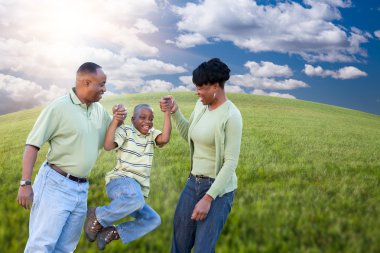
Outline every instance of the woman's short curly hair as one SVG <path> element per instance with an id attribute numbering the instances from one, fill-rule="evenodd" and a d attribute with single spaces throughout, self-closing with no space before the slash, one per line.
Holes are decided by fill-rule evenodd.
<path id="1" fill-rule="evenodd" d="M 214 58 L 206 62 L 201 63 L 193 72 L 193 76 L 192 79 L 193 83 L 197 86 L 210 85 L 210 84 L 219 83 L 219 85 L 223 90 L 225 82 L 229 79 L 230 75 L 229 76 L 230 71 L 229 67 L 218 58 Z"/>

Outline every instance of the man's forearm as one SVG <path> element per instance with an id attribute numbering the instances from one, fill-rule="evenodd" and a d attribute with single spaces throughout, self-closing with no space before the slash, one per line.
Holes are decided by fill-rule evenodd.
<path id="1" fill-rule="evenodd" d="M 38 152 L 40 150 L 36 147 L 31 145 L 26 145 L 25 148 L 23 156 L 22 167 L 22 179 L 29 180 L 31 180 L 33 169 L 34 165 L 36 161 Z"/>

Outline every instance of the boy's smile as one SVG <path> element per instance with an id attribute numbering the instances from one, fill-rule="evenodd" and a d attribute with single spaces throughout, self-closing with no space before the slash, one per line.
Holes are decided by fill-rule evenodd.
<path id="1" fill-rule="evenodd" d="M 144 107 L 146 108 L 142 108 L 137 112 L 135 114 L 132 118 L 132 123 L 137 130 L 141 133 L 146 135 L 147 134 L 148 134 L 150 130 L 153 126 L 153 122 L 154 116 L 153 112 L 150 108 Z"/>

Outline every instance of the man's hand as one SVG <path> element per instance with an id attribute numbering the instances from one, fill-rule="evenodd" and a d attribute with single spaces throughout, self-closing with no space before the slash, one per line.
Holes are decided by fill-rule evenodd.
<path id="1" fill-rule="evenodd" d="M 191 218 L 192 219 L 196 221 L 201 221 L 205 219 L 206 219 L 208 213 L 211 206 L 211 201 L 212 203 L 213 199 L 210 195 L 206 194 L 196 205 L 192 213 Z"/>
<path id="2" fill-rule="evenodd" d="M 21 186 L 19 187 L 18 196 L 17 200 L 19 205 L 26 209 L 30 209 L 32 205 L 33 199 L 33 191 L 32 186 L 28 185 L 24 185 L 26 186 Z"/>
<path id="3" fill-rule="evenodd" d="M 112 107 L 113 114 L 113 120 L 115 120 L 117 121 L 117 125 L 119 126 L 123 124 L 125 119 L 127 116 L 127 110 L 125 108 L 122 104 L 118 104 Z"/>
<path id="4" fill-rule="evenodd" d="M 162 112 L 171 111 L 169 112 L 174 113 L 178 108 L 175 100 L 173 96 L 169 95 L 165 95 L 167 96 L 162 97 L 160 101 L 160 108 Z"/>

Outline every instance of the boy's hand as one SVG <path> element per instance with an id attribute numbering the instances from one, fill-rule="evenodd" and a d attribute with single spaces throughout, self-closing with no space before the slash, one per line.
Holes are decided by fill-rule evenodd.
<path id="1" fill-rule="evenodd" d="M 113 120 L 117 120 L 116 121 L 118 125 L 119 126 L 124 123 L 125 118 L 127 117 L 127 111 L 125 107 L 121 104 L 116 104 L 118 105 L 113 106 L 112 110 L 113 112 Z"/>
<path id="2" fill-rule="evenodd" d="M 169 95 L 162 97 L 160 101 L 160 108 L 162 112 L 168 112 L 166 111 L 175 112 L 177 108 L 177 106 L 173 96 Z M 175 109 L 175 111 L 172 110 Z"/>

